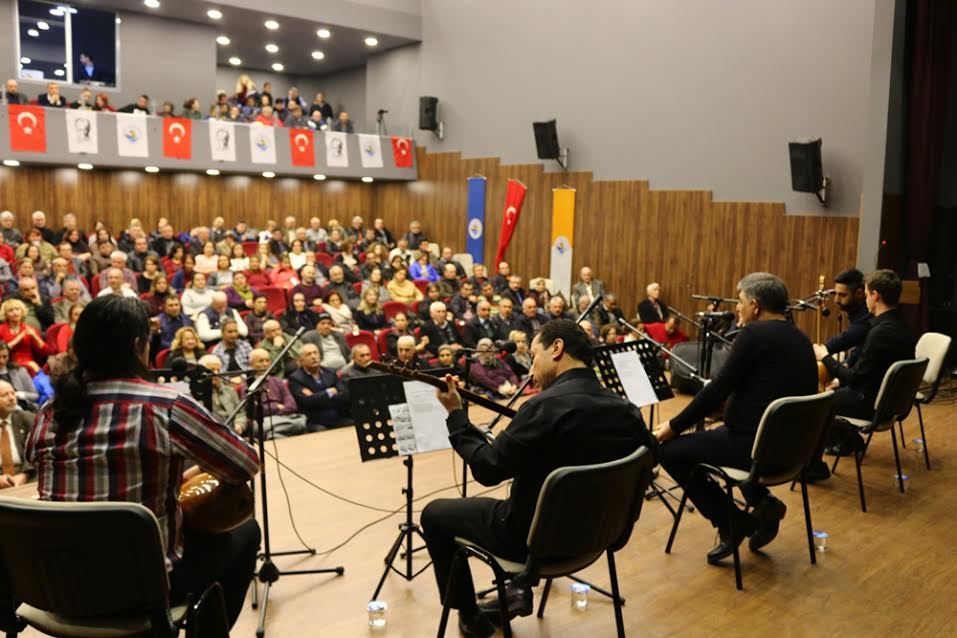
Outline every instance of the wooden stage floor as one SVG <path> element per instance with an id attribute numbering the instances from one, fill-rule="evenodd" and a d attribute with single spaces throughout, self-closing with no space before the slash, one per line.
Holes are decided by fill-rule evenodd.
<path id="1" fill-rule="evenodd" d="M 809 490 L 814 527 L 829 532 L 828 550 L 813 567 L 808 561 L 799 489 L 774 488 L 789 508 L 777 540 L 758 555 L 742 547 L 745 591 L 735 591 L 731 561 L 720 567 L 706 565 L 705 556 L 716 538 L 713 529 L 697 513 L 685 515 L 671 556 L 663 552 L 673 518 L 660 502 L 648 500 L 628 546 L 618 554 L 619 579 L 626 601 L 624 616 L 628 634 L 650 636 L 889 636 L 954 636 L 953 619 L 957 610 L 957 516 L 957 440 L 952 431 L 957 411 L 951 401 L 928 406 L 924 412 L 933 470 L 927 471 L 909 441 L 919 436 L 916 413 L 904 423 L 909 447 L 901 454 L 910 482 L 906 495 L 897 492 L 890 436 L 876 436 L 863 467 L 869 512 L 860 512 L 853 462 L 844 459 L 836 477 Z M 275 561 L 284 570 L 344 566 L 346 575 L 285 575 L 273 586 L 267 613 L 267 636 L 345 638 L 369 635 L 365 607 L 382 573 L 384 557 L 398 532 L 399 513 L 364 530 L 344 547 L 321 557 L 280 557 Z M 402 506 L 406 472 L 400 457 L 361 464 L 352 428 L 277 441 L 280 461 L 328 491 L 374 507 L 395 510 Z M 360 528 L 388 514 L 364 509 L 326 495 L 284 470 L 282 474 L 300 534 L 320 552 L 336 546 Z M 569 608 L 568 579 L 556 581 L 544 619 L 517 618 L 512 625 L 516 636 L 582 636 L 590 638 L 615 635 L 611 602 L 592 594 L 588 610 L 578 613 Z M 389 603 L 388 626 L 384 636 L 435 636 L 440 610 L 432 568 L 410 582 L 390 573 L 380 598 Z M 461 476 L 461 464 L 449 450 L 415 457 L 416 510 L 433 498 L 455 496 L 454 479 Z M 301 548 L 293 531 L 275 462 L 269 458 L 269 497 L 273 551 Z M 253 638 L 258 613 L 247 607 L 231 635 Z M 607 586 L 607 567 L 603 559 L 580 575 L 594 583 Z M 688 400 L 682 396 L 661 406 L 665 419 L 682 407 Z M 490 573 L 482 564 L 472 564 L 478 587 L 490 582 Z M 414 555 L 416 570 L 426 564 L 425 552 Z M 501 497 L 506 489 L 500 486 L 488 494 Z M 489 413 L 475 409 L 475 418 L 487 418 Z M 484 489 L 472 483 L 470 495 Z M 459 635 L 453 622 L 448 635 Z"/>

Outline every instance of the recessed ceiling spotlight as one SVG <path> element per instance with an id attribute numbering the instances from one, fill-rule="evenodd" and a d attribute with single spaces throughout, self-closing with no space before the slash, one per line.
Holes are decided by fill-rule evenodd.
<path id="1" fill-rule="evenodd" d="M 265 178 L 270 179 L 275 177 L 275 173 L 271 171 L 264 171 L 261 175 Z"/>
<path id="2" fill-rule="evenodd" d="M 160 4 L 159 0 L 144 0 L 144 5 L 149 8 L 154 9 L 160 8 Z"/>
<path id="3" fill-rule="evenodd" d="M 94 168 L 92 164 L 88 163 L 80 163 L 76 166 L 81 170 L 91 170 Z"/>
<path id="4" fill-rule="evenodd" d="M 34 37 L 39 37 L 39 33 L 40 32 L 35 29 L 29 29 L 27 32 L 29 36 Z"/>
<path id="5" fill-rule="evenodd" d="M 229 63 L 234 66 L 240 66 L 242 62 L 240 58 L 234 56 L 229 58 Z"/>
<path id="6" fill-rule="evenodd" d="M 224 46 L 229 45 L 231 41 L 229 37 L 224 35 L 221 35 L 216 38 L 216 42 L 220 45 Z"/>
<path id="7" fill-rule="evenodd" d="M 218 176 L 221 172 L 217 169 L 206 169 L 206 174 L 210 176 Z"/>
<path id="8" fill-rule="evenodd" d="M 64 14 L 64 10 L 58 7 L 56 8 L 48 10 L 50 14 L 57 17 L 62 17 Z"/>
<path id="9" fill-rule="evenodd" d="M 265 50 L 270 53 L 276 53 L 279 51 L 279 47 L 275 44 L 273 43 L 269 43 L 265 45 Z"/>
<path id="10" fill-rule="evenodd" d="M 322 29 L 318 29 L 316 33 L 318 37 L 323 39 L 327 39 L 331 37 L 331 33 L 328 29 L 324 28 L 320 28 Z"/>
<path id="11" fill-rule="evenodd" d="M 324 59 L 325 56 L 323 52 L 321 51 L 316 50 L 311 53 L 312 58 L 316 60 L 320 60 Z"/>
<path id="12" fill-rule="evenodd" d="M 21 57 L 20 62 L 23 64 L 30 64 L 32 61 L 32 59 L 28 57 L 24 56 L 25 57 Z"/>
<path id="13" fill-rule="evenodd" d="M 322 181 L 326 180 L 326 176 L 323 174 L 313 174 L 313 179 L 317 181 Z"/>
<path id="14" fill-rule="evenodd" d="M 207 12 L 207 16 L 212 19 L 217 20 L 221 19 L 223 14 L 217 9 L 209 9 Z"/>
<path id="15" fill-rule="evenodd" d="M 161 170 L 158 167 L 154 166 L 146 166 L 144 170 L 148 173 L 157 173 Z"/>
<path id="16" fill-rule="evenodd" d="M 284 70 L 284 65 L 281 63 L 277 62 L 272 64 L 272 69 L 275 71 L 280 72 Z"/>
<path id="17" fill-rule="evenodd" d="M 21 164 L 18 160 L 14 159 L 7 159 L 3 160 L 3 165 L 9 167 L 17 167 Z"/>
<path id="18" fill-rule="evenodd" d="M 47 22 L 43 21 L 38 21 L 37 23 L 37 27 L 41 30 L 49 30 L 50 28 L 49 24 Z"/>
<path id="19" fill-rule="evenodd" d="M 367 46 L 374 47 L 378 45 L 378 41 L 376 37 L 369 36 L 371 37 L 366 37 L 364 41 Z"/>
<path id="20" fill-rule="evenodd" d="M 65 71 L 62 69 L 58 69 L 54 70 L 54 75 L 58 77 L 62 77 L 65 75 Z"/>
<path id="21" fill-rule="evenodd" d="M 279 24 L 277 21 L 273 20 L 268 20 L 264 22 L 265 27 L 270 30 L 276 30 L 279 28 Z"/>
<path id="22" fill-rule="evenodd" d="M 374 181 L 373 177 L 367 176 L 361 177 L 361 181 L 365 183 L 371 183 Z"/>

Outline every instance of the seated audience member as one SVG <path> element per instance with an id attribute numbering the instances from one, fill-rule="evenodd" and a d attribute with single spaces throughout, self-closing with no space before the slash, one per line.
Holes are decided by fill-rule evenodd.
<path id="1" fill-rule="evenodd" d="M 430 262 L 430 256 L 426 253 L 421 253 L 411 265 L 409 273 L 413 280 L 420 281 L 437 282 L 439 277 L 437 272 Z"/>
<path id="2" fill-rule="evenodd" d="M 471 381 L 490 393 L 493 398 L 511 397 L 517 391 L 518 380 L 511 368 L 498 358 L 497 352 L 491 339 L 484 338 L 479 341 L 477 348 L 481 353 L 477 355 L 477 361 L 468 362 Z"/>
<path id="3" fill-rule="evenodd" d="M 650 283 L 646 288 L 646 298 L 638 304 L 638 313 L 639 321 L 644 324 L 658 323 L 662 323 L 666 321 L 671 314 L 666 304 L 660 301 L 660 293 L 661 289 L 659 283 Z"/>
<path id="4" fill-rule="evenodd" d="M 40 106 L 59 108 L 65 108 L 67 104 L 66 100 L 60 95 L 58 85 L 54 82 L 49 82 L 47 85 L 47 91 L 39 95 L 37 101 Z"/>
<path id="5" fill-rule="evenodd" d="M 24 367 L 11 360 L 11 352 L 9 347 L 4 341 L 0 340 L 0 380 L 9 384 L 13 387 L 17 401 L 24 410 L 35 411 L 39 404 L 40 395 L 33 381 L 38 377 L 31 378 L 31 373 Z M 42 370 L 36 373 L 37 376 L 42 374 Z"/>
<path id="6" fill-rule="evenodd" d="M 275 360 L 293 337 L 284 333 L 279 322 L 275 320 L 269 320 L 263 323 L 263 335 L 261 340 L 257 342 L 257 347 L 267 352 L 271 361 Z M 282 365 L 278 366 L 274 372 L 275 377 L 282 379 L 297 368 L 302 342 L 297 340 L 286 353 Z"/>
<path id="7" fill-rule="evenodd" d="M 498 311 L 493 318 L 493 323 L 497 334 L 502 335 L 507 335 L 516 329 L 522 329 L 519 315 L 514 312 L 514 307 L 512 301 L 508 298 L 502 298 L 498 305 Z"/>
<path id="8" fill-rule="evenodd" d="M 279 258 L 279 262 L 277 266 L 271 273 L 273 285 L 286 291 L 291 290 L 300 283 L 300 276 L 293 266 L 290 259 L 290 255 L 286 254 L 282 254 Z"/>
<path id="9" fill-rule="evenodd" d="M 201 252 L 195 255 L 195 263 L 194 270 L 208 276 L 216 271 L 218 267 L 218 256 L 215 251 L 215 244 L 211 241 L 206 241 L 202 246 Z"/>
<path id="10" fill-rule="evenodd" d="M 323 367 L 338 371 L 346 366 L 349 355 L 349 349 L 342 334 L 334 330 L 333 320 L 329 314 L 325 312 L 318 313 L 315 330 L 307 333 L 301 338 L 302 344 L 311 343 L 318 347 Z"/>
<path id="11" fill-rule="evenodd" d="M 447 345 L 439 346 L 436 367 L 442 369 L 449 369 L 448 373 L 461 378 L 464 377 L 464 368 L 457 359 L 451 347 Z"/>
<path id="12" fill-rule="evenodd" d="M 430 304 L 430 320 L 423 324 L 420 330 L 421 338 L 428 338 L 427 348 L 433 357 L 437 355 L 438 347 L 442 345 L 450 345 L 457 354 L 463 347 L 462 339 L 452 321 L 449 320 L 446 305 L 439 300 Z"/>
<path id="13" fill-rule="evenodd" d="M 452 265 L 455 269 L 457 278 L 464 279 L 467 275 L 464 266 L 457 261 L 453 259 L 453 249 L 450 247 L 444 247 L 442 250 L 441 257 L 438 262 L 438 266 L 443 269 L 443 274 L 446 265 Z"/>
<path id="14" fill-rule="evenodd" d="M 585 266 L 580 271 L 580 280 L 573 285 L 571 296 L 572 302 L 572 306 L 576 308 L 580 308 L 580 299 L 586 298 L 589 304 L 597 297 L 605 294 L 605 289 L 601 280 L 594 278 L 591 267 Z"/>
<path id="15" fill-rule="evenodd" d="M 576 319 L 571 314 L 565 311 L 565 299 L 559 295 L 555 295 L 550 298 L 547 305 L 547 316 L 548 320 L 567 319 L 572 320 Z"/>
<path id="16" fill-rule="evenodd" d="M 348 112 L 342 110 L 332 124 L 332 130 L 338 132 L 353 133 L 354 129 L 353 124 L 349 116 Z"/>
<path id="17" fill-rule="evenodd" d="M 266 321 L 275 320 L 275 316 L 268 308 L 268 302 L 265 296 L 257 292 L 253 299 L 252 311 L 243 318 L 247 326 L 249 343 L 255 344 L 259 342 L 263 337 L 264 332 L 263 325 Z"/>
<path id="18" fill-rule="evenodd" d="M 3 96 L 3 100 L 8 104 L 29 104 L 29 98 L 19 91 L 19 87 L 17 81 L 13 79 L 8 79 L 5 84 L 5 90 Z"/>
<path id="19" fill-rule="evenodd" d="M 228 307 L 225 293 L 218 291 L 212 293 L 210 305 L 196 316 L 195 325 L 200 338 L 208 345 L 219 341 L 222 337 L 222 327 L 224 322 L 229 319 L 236 323 L 239 336 L 245 339 L 248 335 L 248 330 L 237 310 Z"/>
<path id="20" fill-rule="evenodd" d="M 486 280 L 481 286 L 480 293 L 478 297 L 479 300 L 485 300 L 489 302 L 492 308 L 492 312 L 493 316 L 498 314 L 498 307 L 502 297 L 496 293 L 492 284 L 491 281 Z"/>
<path id="21" fill-rule="evenodd" d="M 67 321 L 63 327 L 59 331 L 56 335 L 55 352 L 64 352 L 68 350 L 76 325 L 78 318 L 86 304 L 80 303 L 76 303 L 70 309 L 70 313 Z"/>
<path id="22" fill-rule="evenodd" d="M 0 380 L 0 436 L 7 438 L 3 448 L 7 449 L 10 459 L 4 458 L 0 476 L 0 490 L 26 484 L 33 474 L 33 466 L 26 460 L 25 451 L 25 444 L 33 425 L 35 415 L 31 412 L 18 409 L 17 392 L 9 382 Z"/>
<path id="23" fill-rule="evenodd" d="M 522 277 L 515 275 L 510 275 L 507 288 L 502 292 L 502 296 L 510 299 L 516 307 L 522 307 L 524 301 L 528 296 L 524 289 L 521 287 Z"/>
<path id="24" fill-rule="evenodd" d="M 321 306 L 322 302 L 323 284 L 317 278 L 317 270 L 315 266 L 307 265 L 302 268 L 300 273 L 301 281 L 291 289 L 290 294 L 293 295 L 300 293 L 304 296 L 307 306 L 315 309 Z"/>
<path id="25" fill-rule="evenodd" d="M 644 324 L 643 327 L 648 336 L 671 349 L 676 345 L 688 341 L 688 337 L 681 330 L 676 316 L 670 315 L 664 323 L 658 323 Z"/>
<path id="26" fill-rule="evenodd" d="M 412 370 L 427 369 L 430 367 L 428 360 L 419 356 L 415 338 L 409 335 L 401 335 L 396 342 L 396 353 L 395 362 L 401 366 Z"/>
<path id="27" fill-rule="evenodd" d="M 288 254 L 290 265 L 294 270 L 300 270 L 306 263 L 306 250 L 304 244 L 304 242 L 297 237 L 293 239 L 290 245 L 290 250 Z M 296 230 L 297 234 L 299 229 Z"/>
<path id="28" fill-rule="evenodd" d="M 289 108 L 289 112 L 285 118 L 284 123 L 287 128 L 309 128 L 309 118 L 304 115 L 302 108 L 298 103 L 292 103 Z"/>
<path id="29" fill-rule="evenodd" d="M 371 348 L 366 344 L 356 344 L 351 350 L 351 362 L 341 370 L 341 375 L 343 382 L 347 382 L 351 379 L 372 377 L 381 375 L 382 373 L 374 368 L 370 364 L 373 360 Z"/>
<path id="30" fill-rule="evenodd" d="M 74 305 L 81 303 L 85 303 L 89 301 L 89 297 L 88 292 L 85 300 L 83 293 L 85 290 L 79 280 L 74 278 L 68 278 L 63 283 L 62 292 L 63 298 L 56 301 L 51 304 L 54 312 L 54 323 L 64 323 L 68 321 L 70 310 Z"/>
<path id="31" fill-rule="evenodd" d="M 390 251 L 388 256 L 390 263 L 397 257 L 401 258 L 405 264 L 409 264 L 414 260 L 413 253 L 409 245 L 407 237 L 403 236 L 397 240 L 396 246 Z"/>
<path id="32" fill-rule="evenodd" d="M 472 269 L 473 275 L 468 279 L 472 282 L 476 289 L 482 291 L 486 283 L 490 283 L 491 281 L 488 277 L 486 267 L 480 263 L 474 263 Z M 493 285 L 493 291 L 494 289 L 494 283 Z"/>
<path id="33" fill-rule="evenodd" d="M 171 351 L 166 361 L 167 367 L 173 359 L 182 358 L 191 363 L 198 363 L 199 359 L 205 352 L 205 348 L 195 328 L 191 326 L 184 326 L 176 331 L 170 347 Z"/>
<path id="34" fill-rule="evenodd" d="M 171 280 L 172 286 L 181 294 L 188 287 L 192 284 L 194 272 L 194 258 L 191 254 L 186 254 L 183 259 L 183 263 L 181 268 L 175 272 Z M 209 286 L 208 278 L 204 278 L 204 288 L 211 290 L 213 289 Z"/>
<path id="35" fill-rule="evenodd" d="M 618 343 L 619 333 L 619 327 L 615 324 L 605 324 L 601 326 L 599 333 L 600 340 L 603 345 L 613 345 Z"/>
<path id="36" fill-rule="evenodd" d="M 246 255 L 245 250 L 241 243 L 235 243 L 230 250 L 230 269 L 234 272 L 245 271 L 249 269 L 250 261 L 248 256 Z"/>
<path id="37" fill-rule="evenodd" d="M 39 329 L 26 323 L 27 308 L 21 300 L 14 298 L 9 298 L 0 305 L 0 313 L 4 320 L 0 325 L 0 340 L 4 341 L 10 350 L 10 358 L 14 363 L 27 369 L 31 376 L 38 371 L 48 348 L 40 335 Z"/>
<path id="38" fill-rule="evenodd" d="M 326 244 L 326 250 L 325 252 L 331 255 L 335 255 L 339 253 L 341 249 L 340 247 L 343 241 L 342 233 L 339 226 L 332 227 L 331 222 L 335 220 L 330 220 L 330 228 Z"/>
<path id="39" fill-rule="evenodd" d="M 430 316 L 430 308 L 431 304 L 438 301 L 443 301 L 437 284 L 431 283 L 426 287 L 425 298 L 419 303 L 417 311 L 417 317 L 420 324 L 428 321 Z"/>
<path id="40" fill-rule="evenodd" d="M 775 538 L 787 508 L 764 487 L 754 486 L 744 493 L 747 504 L 755 509 L 749 512 L 740 510 L 718 484 L 703 474 L 692 474 L 692 468 L 701 462 L 747 470 L 752 466 L 751 454 L 755 436 L 764 411 L 771 402 L 779 398 L 814 394 L 818 388 L 813 349 L 807 336 L 785 318 L 789 296 L 786 286 L 779 278 L 768 273 L 752 273 L 742 279 L 737 287 L 739 293 L 738 316 L 743 326 L 731 349 L 728 360 L 718 373 L 677 416 L 660 424 L 653 433 L 661 444 L 659 449 L 661 466 L 681 485 L 700 513 L 717 528 L 720 542 L 707 556 L 707 561 L 714 565 L 729 556 L 745 537 L 750 537 L 749 548 L 756 552 Z M 724 403 L 724 426 L 684 436 L 678 435 L 720 407 Z M 734 519 L 735 536 L 731 535 L 731 515 Z"/>
<path id="41" fill-rule="evenodd" d="M 272 285 L 271 275 L 263 268 L 260 260 L 255 257 L 249 258 L 249 268 L 245 272 L 248 284 L 254 288 L 261 289 Z"/>
<path id="42" fill-rule="evenodd" d="M 413 333 L 410 327 L 410 322 L 408 316 L 405 312 L 399 312 L 392 319 L 393 326 L 389 333 L 387 333 L 386 340 L 387 347 L 386 351 L 383 355 L 393 358 L 397 356 L 397 351 L 396 344 L 399 338 L 403 336 L 412 336 L 416 351 L 420 354 L 426 350 L 427 339 L 421 340 L 417 342 Z"/>
<path id="43" fill-rule="evenodd" d="M 135 272 L 143 272 L 145 269 L 145 262 L 148 257 L 152 257 L 156 258 L 158 263 L 159 257 L 156 253 L 149 249 L 148 241 L 145 235 L 140 235 L 133 240 L 133 250 L 128 253 L 128 267 Z"/>
<path id="44" fill-rule="evenodd" d="M 519 380 L 523 380 L 528 375 L 531 368 L 531 357 L 527 337 L 523 331 L 519 330 L 513 330 L 508 336 L 509 341 L 515 344 L 516 347 L 514 352 L 508 354 L 505 359 L 505 363 L 509 366 Z"/>
<path id="45" fill-rule="evenodd" d="M 179 299 L 175 292 L 170 289 L 170 285 L 167 278 L 163 275 L 160 275 L 152 281 L 150 291 L 145 295 L 143 299 L 148 308 L 148 315 L 155 316 L 161 312 L 165 306 L 165 301 L 167 297 L 172 296 Z"/>
<path id="46" fill-rule="evenodd" d="M 345 425 L 349 422 L 347 414 L 348 404 L 345 387 L 337 377 L 336 370 L 322 366 L 319 348 L 313 343 L 305 343 L 301 350 L 299 368 L 289 375 L 288 385 L 300 412 L 305 415 L 308 431 L 314 432 Z"/>
<path id="47" fill-rule="evenodd" d="M 120 270 L 124 284 L 135 291 L 138 287 L 136 273 L 127 267 L 128 256 L 123 251 L 115 250 L 110 253 L 110 267 L 101 270 L 98 276 L 100 288 L 107 287 L 107 274 L 110 268 L 114 268 Z"/>
<path id="48" fill-rule="evenodd" d="M 522 313 L 518 320 L 518 329 L 524 331 L 530 343 L 537 332 L 548 322 L 548 317 L 539 310 L 535 302 L 531 297 L 527 297 L 522 304 Z"/>
<path id="49" fill-rule="evenodd" d="M 24 259 L 28 257 L 28 252 L 32 249 L 38 253 L 33 258 L 43 262 L 48 262 L 57 256 L 57 250 L 51 243 L 44 239 L 43 234 L 40 229 L 32 228 L 27 233 L 27 241 L 19 245 L 15 252 L 16 258 L 20 260 Z"/>
<path id="50" fill-rule="evenodd" d="M 249 286 L 244 272 L 233 273 L 233 283 L 224 290 L 227 296 L 227 305 L 238 310 L 252 310 L 254 307 L 254 299 L 258 292 Z"/>
<path id="51" fill-rule="evenodd" d="M 603 297 L 601 302 L 595 310 L 595 313 L 600 325 L 611 324 L 619 325 L 618 319 L 624 319 L 624 316 L 620 308 L 618 308 L 616 295 L 607 292 Z"/>
<path id="52" fill-rule="evenodd" d="M 91 275 L 91 279 L 112 266 L 111 255 L 115 247 L 110 241 L 101 241 L 95 243 L 95 251 L 90 257 L 88 261 L 88 267 Z"/>
<path id="53" fill-rule="evenodd" d="M 306 231 L 306 235 L 309 240 L 317 244 L 327 241 L 328 235 L 326 229 L 322 227 L 321 220 L 317 217 L 312 217 L 309 223 L 309 227 Z"/>
<path id="54" fill-rule="evenodd" d="M 148 96 L 144 94 L 139 96 L 134 103 L 131 103 L 117 109 L 118 112 L 123 113 L 133 113 L 146 115 L 150 115 L 150 100 Z"/>
<path id="55" fill-rule="evenodd" d="M 355 290 L 352 284 L 357 282 L 352 282 L 346 274 L 346 270 L 342 265 L 336 264 L 329 268 L 328 282 L 323 292 L 327 293 L 334 290 L 339 293 L 344 303 L 353 309 L 357 307 L 360 300 L 359 295 Z"/>
<path id="56" fill-rule="evenodd" d="M 475 315 L 475 307 L 478 300 L 474 293 L 472 282 L 466 281 L 461 284 L 459 292 L 453 295 L 447 306 L 456 318 L 466 322 L 471 320 Z"/>
<path id="57" fill-rule="evenodd" d="M 231 263 L 227 254 L 217 254 L 217 265 L 216 270 L 207 276 L 208 285 L 212 288 L 219 290 L 225 290 L 233 284 L 234 276 L 234 272 L 230 269 Z"/>
<path id="58" fill-rule="evenodd" d="M 383 271 L 378 267 L 374 267 L 369 273 L 367 279 L 363 282 L 362 291 L 360 294 L 364 295 L 365 291 L 372 289 L 376 290 L 378 297 L 378 302 L 383 303 L 391 300 L 383 275 Z"/>
<path id="59" fill-rule="evenodd" d="M 237 377 L 230 379 L 237 386 L 243 380 L 239 372 L 249 367 L 249 357 L 252 347 L 245 339 L 240 338 L 238 325 L 234 320 L 227 318 L 222 321 L 220 326 L 221 340 L 213 349 L 211 354 L 216 355 L 221 361 L 226 372 L 237 372 Z"/>
<path id="60" fill-rule="evenodd" d="M 212 412 L 222 423 L 226 423 L 226 418 L 233 413 L 239 404 L 240 398 L 238 393 L 232 384 L 223 382 L 222 378 L 218 376 L 210 376 L 211 390 Z M 206 354 L 201 357 L 198 363 L 215 375 L 219 374 L 222 370 L 221 359 L 214 354 Z M 236 432 L 240 434 L 247 430 L 247 416 L 245 410 L 240 410 L 231 425 Z"/>
<path id="61" fill-rule="evenodd" d="M 460 286 L 460 281 L 454 264 L 450 263 L 446 263 L 442 268 L 442 276 L 438 282 L 441 298 L 450 298 L 459 292 Z"/>
<path id="62" fill-rule="evenodd" d="M 371 331 L 376 333 L 388 327 L 383 308 L 379 302 L 379 291 L 375 288 L 366 288 L 362 294 L 362 299 L 354 315 L 355 322 L 359 329 L 364 330 Z"/>
<path id="63" fill-rule="evenodd" d="M 326 101 L 324 92 L 318 92 L 309 108 L 310 114 L 317 112 L 321 114 L 322 118 L 328 120 L 333 118 L 333 110 L 331 105 Z"/>
<path id="64" fill-rule="evenodd" d="M 337 290 L 331 290 L 326 293 L 322 309 L 325 313 L 329 314 L 332 319 L 335 329 L 342 332 L 351 332 L 353 328 L 354 324 L 352 312 L 348 305 L 344 304 L 341 296 Z"/>
<path id="65" fill-rule="evenodd" d="M 464 345 L 469 348 L 475 348 L 480 340 L 484 338 L 488 338 L 495 342 L 499 342 L 504 340 L 507 334 L 499 330 L 491 316 L 491 306 L 488 301 L 480 300 L 476 306 L 475 316 L 465 324 L 463 340 Z"/>
<path id="66" fill-rule="evenodd" d="M 427 238 L 422 231 L 422 224 L 418 221 L 414 220 L 409 223 L 409 231 L 405 233 L 404 238 L 407 242 L 410 249 L 417 250 L 423 240 L 427 241 Z"/>
<path id="67" fill-rule="evenodd" d="M 184 312 L 189 316 L 193 317 L 197 315 L 208 308 L 212 302 L 215 291 L 207 287 L 207 282 L 206 277 L 203 273 L 195 272 L 192 276 L 192 286 L 185 290 L 182 295 L 182 303 Z M 225 297 L 226 293 L 220 293 Z"/>
<path id="68" fill-rule="evenodd" d="M 535 300 L 538 307 L 544 309 L 548 308 L 549 301 L 551 300 L 552 296 L 551 292 L 547 289 L 545 278 L 539 277 L 529 281 L 530 289 L 527 294 Z"/>
<path id="69" fill-rule="evenodd" d="M 291 301 L 288 307 L 282 314 L 281 321 L 283 332 L 290 334 L 295 334 L 301 327 L 311 331 L 317 324 L 317 313 L 307 305 L 306 298 L 303 292 L 296 292 L 291 295 Z"/>
<path id="70" fill-rule="evenodd" d="M 503 261 L 498 264 L 498 269 L 496 274 L 490 278 L 496 291 L 505 297 L 505 292 L 509 286 L 509 279 L 511 275 L 510 265 L 507 262 Z"/>
<path id="71" fill-rule="evenodd" d="M 155 354 L 164 349 L 171 348 L 174 339 L 180 328 L 193 326 L 193 320 L 183 313 L 180 299 L 174 295 L 168 295 L 165 299 L 163 310 L 153 321 L 153 335 L 152 349 Z"/>
<path id="72" fill-rule="evenodd" d="M 144 270 L 137 277 L 137 287 L 136 291 L 139 295 L 148 294 L 151 290 L 153 282 L 157 277 L 165 277 L 165 273 L 160 270 L 159 260 L 153 256 L 148 256 L 144 263 Z"/>
<path id="73" fill-rule="evenodd" d="M 266 438 L 282 438 L 298 435 L 306 432 L 306 417 L 298 413 L 295 399 L 282 379 L 274 373 L 267 378 L 263 383 L 265 394 L 263 398 L 263 433 Z M 255 348 L 250 354 L 250 368 L 258 371 L 257 376 L 262 376 L 270 366 L 270 354 L 261 348 Z M 244 384 L 240 390 L 240 395 L 244 395 L 248 387 Z"/>
<path id="74" fill-rule="evenodd" d="M 116 295 L 123 297 L 138 298 L 137 293 L 126 284 L 123 279 L 123 274 L 121 270 L 117 268 L 110 268 L 104 274 L 106 277 L 106 286 L 100 290 L 97 296 Z"/>
<path id="75" fill-rule="evenodd" d="M 408 271 L 404 266 L 400 266 L 395 272 L 392 279 L 386 287 L 392 300 L 399 301 L 410 305 L 415 302 L 423 299 L 423 294 L 412 281 L 408 279 Z"/>
<path id="76" fill-rule="evenodd" d="M 315 130 L 327 130 L 328 124 L 319 111 L 313 111 L 308 117 L 307 123 L 309 128 Z"/>
<path id="77" fill-rule="evenodd" d="M 258 114 L 252 122 L 255 125 L 259 125 L 280 127 L 284 127 L 284 123 L 279 118 L 275 112 L 273 106 L 267 104 L 262 106 Z"/>

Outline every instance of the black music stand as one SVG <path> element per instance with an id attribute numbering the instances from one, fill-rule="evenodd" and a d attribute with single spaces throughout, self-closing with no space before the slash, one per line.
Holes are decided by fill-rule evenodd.
<path id="1" fill-rule="evenodd" d="M 389 407 L 407 402 L 402 378 L 386 375 L 360 379 L 352 379 L 347 382 L 351 410 L 355 423 L 355 430 L 362 462 L 399 456 L 399 449 Z M 405 520 L 399 526 L 399 533 L 385 558 L 385 568 L 371 599 L 376 601 L 390 570 L 395 571 L 407 581 L 411 581 L 431 566 L 431 561 L 417 571 L 413 570 L 412 555 L 423 548 L 413 548 L 413 537 L 417 535 L 424 541 L 424 536 L 420 526 L 413 521 L 413 454 L 405 455 L 403 462 L 407 469 L 407 482 L 401 493 L 405 496 Z M 405 571 L 396 568 L 393 563 L 405 544 L 402 556 L 405 560 Z"/>

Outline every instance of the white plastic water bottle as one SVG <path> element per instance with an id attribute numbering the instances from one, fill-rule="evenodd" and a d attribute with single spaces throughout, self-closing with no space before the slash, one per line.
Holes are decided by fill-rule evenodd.
<path id="1" fill-rule="evenodd" d="M 582 611 L 588 608 L 588 597 L 591 587 L 585 583 L 573 582 L 570 587 L 571 595 L 571 608 L 577 611 Z"/>
<path id="2" fill-rule="evenodd" d="M 388 604 L 384 601 L 370 601 L 367 606 L 368 616 L 368 620 L 370 631 L 381 632 L 385 630 L 387 625 L 387 616 Z"/>

